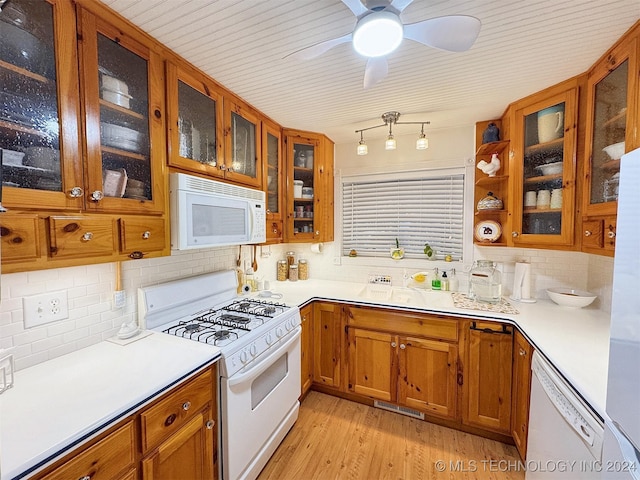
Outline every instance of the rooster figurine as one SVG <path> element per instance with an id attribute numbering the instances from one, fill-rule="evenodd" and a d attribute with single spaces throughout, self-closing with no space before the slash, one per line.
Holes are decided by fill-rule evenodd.
<path id="1" fill-rule="evenodd" d="M 500 169 L 501 163 L 497 153 L 493 153 L 490 162 L 485 162 L 487 161 L 481 160 L 476 167 L 482 171 L 490 177 L 494 177 L 497 171 Z"/>

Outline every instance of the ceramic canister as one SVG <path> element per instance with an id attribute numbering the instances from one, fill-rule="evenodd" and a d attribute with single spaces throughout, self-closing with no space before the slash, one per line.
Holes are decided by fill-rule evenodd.
<path id="1" fill-rule="evenodd" d="M 534 191 L 529 191 L 525 193 L 524 202 L 524 206 L 527 207 L 536 207 L 537 201 L 537 193 Z"/>
<path id="2" fill-rule="evenodd" d="M 550 205 L 551 196 L 551 192 L 548 190 L 540 190 L 537 194 L 537 205 L 536 203 L 537 208 L 548 208 Z"/>
<path id="3" fill-rule="evenodd" d="M 553 189 L 551 193 L 550 204 L 550 208 L 557 209 L 561 208 L 562 206 L 562 189 L 560 188 L 556 188 L 558 189 Z"/>

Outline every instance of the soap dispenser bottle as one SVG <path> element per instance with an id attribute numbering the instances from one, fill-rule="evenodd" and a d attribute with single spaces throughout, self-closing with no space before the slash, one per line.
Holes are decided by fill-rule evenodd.
<path id="1" fill-rule="evenodd" d="M 458 279 L 456 275 L 455 268 L 450 269 L 449 278 L 449 290 L 452 292 L 457 292 L 459 287 L 459 283 Z"/>
<path id="2" fill-rule="evenodd" d="M 441 280 L 439 274 L 437 266 L 435 269 L 434 267 L 434 278 L 431 285 L 432 286 L 432 290 L 441 290 Z"/>
<path id="3" fill-rule="evenodd" d="M 450 286 L 450 282 L 446 271 L 443 271 L 441 279 L 441 290 L 444 291 L 449 291 Z"/>

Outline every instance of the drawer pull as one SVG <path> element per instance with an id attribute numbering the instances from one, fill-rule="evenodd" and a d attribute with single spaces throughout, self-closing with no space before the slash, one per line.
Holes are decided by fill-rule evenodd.
<path id="1" fill-rule="evenodd" d="M 585 237 L 593 236 L 592 235 L 593 233 L 591 231 L 587 230 L 584 233 Z"/>
<path id="2" fill-rule="evenodd" d="M 85 475 L 81 477 L 77 480 L 90 480 L 91 478 L 91 476 L 89 475 Z"/>
<path id="3" fill-rule="evenodd" d="M 93 233 L 91 232 L 87 232 L 83 234 L 82 239 L 83 241 L 87 242 L 93 239 Z"/>
<path id="4" fill-rule="evenodd" d="M 146 239 L 145 240 L 150 238 L 151 234 L 151 232 L 149 231 L 144 231 L 142 235 L 142 239 Z"/>
<path id="5" fill-rule="evenodd" d="M 144 253 L 140 251 L 135 251 L 131 253 L 130 252 L 129 257 L 132 259 L 141 259 L 144 257 Z"/>
<path id="6" fill-rule="evenodd" d="M 168 427 L 169 426 L 173 424 L 177 417 L 175 413 L 173 413 L 167 417 L 164 423 L 164 425 Z"/>
<path id="7" fill-rule="evenodd" d="M 191 406 L 191 402 L 187 401 L 185 402 L 184 402 L 182 406 L 183 410 L 188 411 Z"/>
<path id="8" fill-rule="evenodd" d="M 609 231 L 607 234 L 608 238 L 612 239 L 615 238 L 616 234 L 614 231 Z"/>
<path id="9" fill-rule="evenodd" d="M 211 419 L 206 422 L 206 428 L 210 430 L 212 430 L 215 425 L 215 422 Z"/>
<path id="10" fill-rule="evenodd" d="M 526 357 L 526 351 L 524 349 L 520 348 L 519 351 L 519 355 L 524 357 L 525 355 Z"/>

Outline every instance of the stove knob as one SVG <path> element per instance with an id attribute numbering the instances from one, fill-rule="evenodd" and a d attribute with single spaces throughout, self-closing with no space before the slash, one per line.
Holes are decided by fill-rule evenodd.
<path id="1" fill-rule="evenodd" d="M 281 338 L 284 334 L 282 328 L 278 327 L 276 329 L 276 334 L 278 338 Z"/>
<path id="2" fill-rule="evenodd" d="M 242 351 L 240 354 L 240 359 L 242 363 L 246 363 L 248 359 L 248 356 L 246 351 Z"/>
<path id="3" fill-rule="evenodd" d="M 287 331 L 290 331 L 293 327 L 292 322 L 291 320 L 287 320 L 285 323 L 285 327 Z"/>
<path id="4" fill-rule="evenodd" d="M 255 357 L 257 353 L 257 348 L 255 344 L 252 344 L 249 350 L 251 355 Z"/>
<path id="5" fill-rule="evenodd" d="M 273 343 L 273 338 L 270 332 L 267 334 L 265 339 L 267 344 L 270 345 Z"/>

